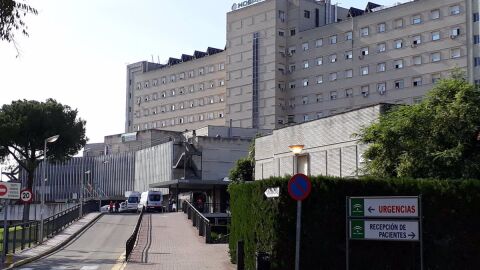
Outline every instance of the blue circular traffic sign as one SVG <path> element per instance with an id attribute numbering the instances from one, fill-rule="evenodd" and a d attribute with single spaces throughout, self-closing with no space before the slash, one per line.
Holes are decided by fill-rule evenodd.
<path id="1" fill-rule="evenodd" d="M 307 175 L 301 174 L 296 174 L 289 180 L 288 185 L 288 190 L 289 194 L 294 200 L 301 201 L 308 197 L 311 191 L 311 183 Z"/>

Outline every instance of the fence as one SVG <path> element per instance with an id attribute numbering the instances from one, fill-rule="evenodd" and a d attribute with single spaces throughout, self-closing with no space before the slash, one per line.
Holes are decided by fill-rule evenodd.
<path id="1" fill-rule="evenodd" d="M 131 253 L 132 252 L 136 242 L 140 225 L 141 224 L 144 213 L 145 210 L 143 208 L 140 214 L 136 225 L 132 235 L 130 236 L 126 242 L 126 260 L 128 260 Z"/>
<path id="2" fill-rule="evenodd" d="M 30 221 L 28 222 L 18 223 L 8 227 L 7 232 L 6 253 L 14 253 L 17 251 L 36 245 L 39 241 L 39 235 L 40 221 Z M 80 205 L 78 205 L 44 219 L 44 237 L 53 237 L 79 218 L 79 209 Z M 98 204 L 93 201 L 84 204 L 83 209 L 83 215 L 98 210 Z M 4 242 L 4 236 L 3 227 L 0 230 L 0 251 L 3 252 Z"/>

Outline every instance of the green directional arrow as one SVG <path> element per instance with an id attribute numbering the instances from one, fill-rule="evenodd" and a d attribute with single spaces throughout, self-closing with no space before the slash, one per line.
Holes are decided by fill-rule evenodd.
<path id="1" fill-rule="evenodd" d="M 364 239 L 365 237 L 365 225 L 363 220 L 351 220 L 350 225 L 350 238 L 353 239 Z"/>
<path id="2" fill-rule="evenodd" d="M 351 216 L 364 216 L 364 199 L 362 198 L 351 198 L 350 201 L 350 212 Z"/>

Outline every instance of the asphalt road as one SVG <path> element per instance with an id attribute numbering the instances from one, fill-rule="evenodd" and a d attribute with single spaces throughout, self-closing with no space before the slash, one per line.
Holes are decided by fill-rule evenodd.
<path id="1" fill-rule="evenodd" d="M 102 217 L 92 226 L 84 232 L 64 248 L 50 255 L 32 263 L 22 266 L 17 269 L 26 270 L 65 270 L 69 269 L 94 270 L 110 269 L 116 264 L 118 259 L 125 251 L 125 244 L 127 239 L 132 233 L 137 221 L 138 214 L 107 214 Z"/>

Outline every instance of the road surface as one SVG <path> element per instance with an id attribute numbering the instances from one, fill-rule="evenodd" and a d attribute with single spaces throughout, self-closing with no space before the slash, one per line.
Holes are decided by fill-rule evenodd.
<path id="1" fill-rule="evenodd" d="M 78 237 L 65 247 L 50 255 L 34 262 L 17 268 L 23 270 L 66 270 L 70 269 L 93 270 L 111 269 L 116 264 L 118 259 L 125 251 L 125 244 L 127 239 L 133 231 L 138 218 L 138 214 L 107 214 L 102 217 L 91 227 L 85 231 Z"/>

